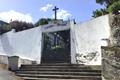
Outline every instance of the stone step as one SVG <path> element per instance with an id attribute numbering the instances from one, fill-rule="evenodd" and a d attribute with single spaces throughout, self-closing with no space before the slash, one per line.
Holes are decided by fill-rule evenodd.
<path id="1" fill-rule="evenodd" d="M 89 67 L 22 67 L 19 69 L 23 70 L 27 69 L 26 70 L 32 69 L 30 70 L 37 70 L 35 69 L 40 70 L 42 69 L 43 70 L 47 69 L 46 70 L 52 69 L 50 70 L 57 69 L 64 69 L 62 70 L 67 69 L 80 69 L 93 70 Z"/>
<path id="2" fill-rule="evenodd" d="M 51 66 L 42 65 L 42 66 L 37 65 L 39 66 L 35 65 L 31 65 L 33 66 L 20 66 L 23 68 L 94 68 L 101 69 L 101 66 L 85 66 L 83 65 L 79 66 L 81 65 L 77 66 L 79 65 L 75 65 L 69 66 L 70 65 L 62 66 L 54 66 L 53 65 Z"/>
<path id="3" fill-rule="evenodd" d="M 61 68 L 59 69 L 63 68 L 67 69 L 65 68 L 71 68 L 82 69 L 86 69 L 97 70 L 101 70 L 101 66 L 96 66 L 86 65 L 88 66 L 84 65 L 80 65 L 76 64 L 75 65 L 71 64 L 72 65 L 68 64 L 64 65 L 61 64 L 57 65 L 59 64 L 55 65 L 49 64 L 44 65 L 46 64 L 43 64 L 39 65 L 22 65 L 20 69 L 24 68 L 24 69 L 28 68 L 26 69 L 31 68 L 31 69 L 38 68 L 36 69 L 41 68 Z"/>
<path id="4" fill-rule="evenodd" d="M 33 75 L 29 74 L 17 74 L 17 76 L 26 77 L 39 78 L 51 78 L 64 79 L 94 79 L 92 80 L 97 79 L 95 80 L 99 79 L 100 80 L 101 78 L 101 76 L 82 76 L 78 75 L 80 76 L 74 75 L 51 75 L 37 74 L 31 74 Z"/>
<path id="5" fill-rule="evenodd" d="M 16 73 L 21 72 L 32 72 L 30 73 L 34 72 L 32 73 L 37 72 L 37 73 L 42 72 L 52 72 L 56 73 L 58 72 L 65 73 L 63 72 L 70 73 L 77 73 L 82 72 L 86 73 L 84 72 L 89 73 L 87 72 L 94 73 L 101 73 L 101 70 L 16 70 Z"/>
<path id="6" fill-rule="evenodd" d="M 16 71 L 16 75 L 23 77 L 26 80 L 101 80 L 101 66 L 94 66 L 77 64 L 65 64 L 67 63 L 62 64 L 58 63 L 60 64 L 56 63 L 58 64 L 48 64 L 32 65 L 22 65 L 20 69 Z"/>
<path id="7" fill-rule="evenodd" d="M 44 69 L 46 68 L 33 68 L 35 69 L 29 68 L 24 68 L 26 69 L 23 68 L 17 71 L 57 71 L 61 72 L 59 71 L 63 72 L 67 71 L 65 72 L 101 72 L 101 70 L 97 70 L 85 69 L 61 69 L 55 68 L 57 69 L 51 68 L 53 69 L 49 68 Z"/>
<path id="8" fill-rule="evenodd" d="M 20 66 L 84 66 L 84 64 L 75 64 L 63 63 L 45 63 L 43 64 L 33 64 L 35 65 L 31 64 L 24 64 Z"/>
<path id="9" fill-rule="evenodd" d="M 87 79 L 83 78 L 85 79 L 64 79 L 52 78 L 37 78 L 27 77 L 23 77 L 24 80 L 102 80 L 102 78 L 97 78 L 95 77 Z"/>
<path id="10" fill-rule="evenodd" d="M 101 76 L 101 73 L 99 72 L 55 72 L 41 71 L 17 71 L 16 74 L 32 74 L 30 75 L 35 74 L 43 74 L 50 75 L 48 74 L 57 75 L 75 75 L 88 76 Z"/>

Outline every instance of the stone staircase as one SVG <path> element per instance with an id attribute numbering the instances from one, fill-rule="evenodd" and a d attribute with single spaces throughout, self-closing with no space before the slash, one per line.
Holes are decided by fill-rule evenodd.
<path id="1" fill-rule="evenodd" d="M 100 66 L 87 66 L 80 64 L 61 64 L 55 63 L 57 64 L 47 64 L 31 65 L 22 65 L 19 70 L 16 71 L 16 75 L 21 77 L 26 80 L 102 80 L 101 77 L 101 70 Z"/>

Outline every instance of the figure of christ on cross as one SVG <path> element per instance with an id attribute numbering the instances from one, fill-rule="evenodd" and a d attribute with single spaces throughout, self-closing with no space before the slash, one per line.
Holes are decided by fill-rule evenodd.
<path id="1" fill-rule="evenodd" d="M 60 9 L 55 6 L 53 10 L 54 12 L 55 10 L 55 20 L 57 20 L 57 10 L 58 10 Z"/>

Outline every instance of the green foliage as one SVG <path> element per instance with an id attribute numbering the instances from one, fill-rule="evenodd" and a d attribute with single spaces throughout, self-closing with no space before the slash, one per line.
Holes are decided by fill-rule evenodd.
<path id="1" fill-rule="evenodd" d="M 42 18 L 38 20 L 35 24 L 36 27 L 42 25 L 49 24 L 47 23 L 53 19 L 47 18 Z"/>
<path id="2" fill-rule="evenodd" d="M 106 6 L 105 7 L 104 9 L 99 9 L 98 11 L 98 9 L 94 11 L 93 10 L 93 14 L 92 17 L 96 17 L 95 18 L 112 12 L 118 12 L 116 11 L 120 10 L 120 0 L 96 0 L 96 3 Z"/>
<path id="3" fill-rule="evenodd" d="M 0 27 L 3 25 L 7 25 L 9 24 L 5 22 L 0 20 Z"/>
<path id="4" fill-rule="evenodd" d="M 35 27 L 34 26 L 32 23 L 30 23 L 19 21 L 13 21 L 8 24 L 13 28 L 11 29 L 15 29 L 17 32 L 20 31 L 25 30 L 31 28 Z"/>
<path id="5" fill-rule="evenodd" d="M 120 1 L 120 0 L 96 0 L 96 3 L 103 5 L 106 5 L 104 6 L 108 7 L 114 3 L 115 2 L 116 2 Z"/>
<path id="6" fill-rule="evenodd" d="M 96 0 L 96 3 L 98 3 L 102 5 L 104 4 L 105 0 Z"/>
<path id="7" fill-rule="evenodd" d="M 12 29 L 10 25 L 3 25 L 2 29 L 5 31 L 10 31 Z"/>
<path id="8" fill-rule="evenodd" d="M 109 6 L 108 10 L 109 12 L 116 11 L 120 10 L 120 1 L 116 2 L 113 3 L 113 4 Z"/>
<path id="9" fill-rule="evenodd" d="M 8 23 L 4 22 L 5 21 L 0 21 L 0 34 L 2 34 L 11 30 L 11 28 Z"/>
<path id="10" fill-rule="evenodd" d="M 35 27 L 34 26 L 32 23 L 28 23 L 20 21 L 13 21 L 9 23 L 3 22 L 5 21 L 0 21 L 0 34 L 6 33 L 7 32 L 11 30 L 11 29 L 15 29 L 16 31 L 20 31 L 25 30 L 31 28 Z"/>
<path id="11" fill-rule="evenodd" d="M 101 10 L 98 9 L 94 11 L 93 12 L 93 16 L 91 16 L 95 18 L 106 14 L 109 12 L 105 9 L 99 9 Z"/>

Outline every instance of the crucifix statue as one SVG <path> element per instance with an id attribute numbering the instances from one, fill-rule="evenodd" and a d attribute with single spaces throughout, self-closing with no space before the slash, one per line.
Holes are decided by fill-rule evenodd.
<path id="1" fill-rule="evenodd" d="M 55 20 L 57 20 L 57 10 L 58 10 L 60 9 L 55 6 L 53 10 L 54 12 L 55 10 Z"/>

